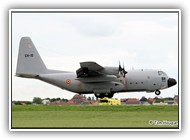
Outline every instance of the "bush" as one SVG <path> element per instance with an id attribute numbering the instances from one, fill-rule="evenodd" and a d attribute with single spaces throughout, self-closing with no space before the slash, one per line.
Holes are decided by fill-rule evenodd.
<path id="1" fill-rule="evenodd" d="M 40 104 L 42 104 L 42 99 L 38 97 L 34 97 L 33 99 L 33 103 Z"/>

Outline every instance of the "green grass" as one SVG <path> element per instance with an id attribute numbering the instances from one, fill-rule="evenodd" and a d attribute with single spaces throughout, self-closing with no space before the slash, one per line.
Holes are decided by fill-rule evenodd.
<path id="1" fill-rule="evenodd" d="M 150 120 L 165 121 L 178 121 L 178 106 L 138 106 L 62 106 L 30 105 L 25 106 L 12 106 L 12 128 L 34 128 L 38 127 L 43 128 L 45 127 L 50 128 L 56 127 L 65 128 L 119 128 L 143 128 L 158 127 L 170 127 L 177 128 L 177 125 L 172 126 L 166 125 L 153 125 L 155 124 L 150 125 L 149 122 Z"/>

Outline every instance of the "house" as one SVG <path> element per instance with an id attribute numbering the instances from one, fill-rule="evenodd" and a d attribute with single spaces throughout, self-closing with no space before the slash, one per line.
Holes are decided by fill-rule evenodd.
<path id="1" fill-rule="evenodd" d="M 173 105 L 174 104 L 174 100 L 166 100 L 163 102 L 169 105 Z"/>
<path id="2" fill-rule="evenodd" d="M 72 99 L 67 102 L 68 104 L 72 104 L 81 105 L 89 104 L 89 102 L 84 96 L 77 94 L 75 94 Z"/>
<path id="3" fill-rule="evenodd" d="M 126 104 L 127 98 L 121 98 L 120 101 L 121 101 L 121 105 L 125 105 Z"/>
<path id="4" fill-rule="evenodd" d="M 149 104 L 153 104 L 156 99 L 154 98 L 148 98 L 148 100 Z"/>
<path id="5" fill-rule="evenodd" d="M 42 99 L 42 104 L 46 105 L 50 103 L 50 101 L 45 99 L 43 101 Z"/>
<path id="6" fill-rule="evenodd" d="M 175 95 L 174 98 L 174 103 L 177 104 L 179 103 L 179 100 L 178 95 Z"/>
<path id="7" fill-rule="evenodd" d="M 129 98 L 126 100 L 126 104 L 131 105 L 135 105 L 139 104 L 139 99 L 133 98 Z"/>
<path id="8" fill-rule="evenodd" d="M 150 103 L 149 103 L 147 98 L 143 96 L 140 100 L 139 104 L 146 105 L 150 105 Z"/>
<path id="9" fill-rule="evenodd" d="M 89 101 L 89 105 L 99 105 L 99 100 L 91 100 L 93 101 Z"/>

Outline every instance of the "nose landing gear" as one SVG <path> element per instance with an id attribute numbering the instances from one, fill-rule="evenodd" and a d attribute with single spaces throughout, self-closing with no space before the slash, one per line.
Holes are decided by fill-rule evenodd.
<path id="1" fill-rule="evenodd" d="M 161 94 L 160 90 L 156 90 L 155 93 L 156 95 L 160 95 Z"/>

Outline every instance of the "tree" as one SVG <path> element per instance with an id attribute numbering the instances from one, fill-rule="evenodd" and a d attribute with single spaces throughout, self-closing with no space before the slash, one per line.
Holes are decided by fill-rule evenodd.
<path id="1" fill-rule="evenodd" d="M 42 104 L 42 99 L 38 97 L 34 97 L 33 99 L 33 103 L 40 104 Z"/>
<path id="2" fill-rule="evenodd" d="M 52 98 L 51 97 L 50 102 L 55 102 L 56 100 L 56 98 Z"/>
<path id="3" fill-rule="evenodd" d="M 60 100 L 65 101 L 66 101 L 67 103 L 68 99 L 63 98 Z"/>
<path id="4" fill-rule="evenodd" d="M 60 98 L 56 98 L 56 101 L 60 101 L 62 99 Z"/>

